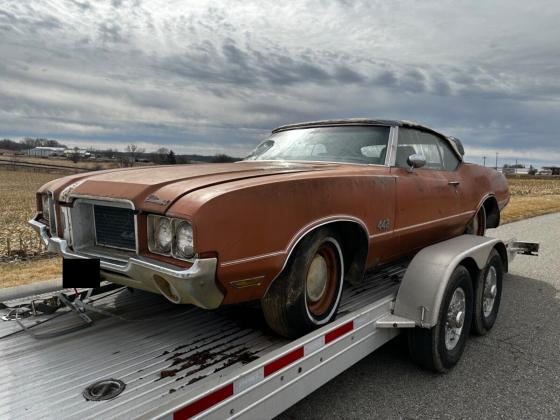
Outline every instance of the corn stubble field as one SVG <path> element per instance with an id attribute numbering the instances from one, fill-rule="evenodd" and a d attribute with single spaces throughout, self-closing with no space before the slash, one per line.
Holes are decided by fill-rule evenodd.
<path id="1" fill-rule="evenodd" d="M 42 184 L 64 175 L 58 174 L 24 171 L 16 171 L 0 170 L 0 288 L 33 281 L 51 279 L 60 275 L 60 260 L 48 254 L 35 232 L 27 224 L 27 220 L 36 212 L 36 203 L 35 192 Z"/>
<path id="2" fill-rule="evenodd" d="M 35 193 L 40 186 L 49 181 L 64 175 L 38 172 L 0 170 L 0 287 L 6 287 L 59 277 L 61 273 L 61 263 L 59 258 L 46 253 L 44 248 L 35 232 L 27 226 L 27 220 L 34 214 L 36 206 Z M 560 211 L 560 179 L 536 179 L 510 178 L 509 182 L 511 194 L 511 201 L 502 215 L 502 224 L 547 213 Z"/>

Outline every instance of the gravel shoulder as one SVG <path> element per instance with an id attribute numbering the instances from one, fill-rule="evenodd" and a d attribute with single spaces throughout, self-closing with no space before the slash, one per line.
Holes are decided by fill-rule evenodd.
<path id="1" fill-rule="evenodd" d="M 560 250 L 560 214 L 556 213 L 512 223 L 488 231 L 488 235 L 506 239 L 515 237 L 519 240 L 541 243 L 540 257 L 518 256 L 510 265 L 510 273 L 506 276 L 500 312 L 494 329 L 485 337 L 471 336 L 461 362 L 452 372 L 442 375 L 428 373 L 417 367 L 409 360 L 404 336 L 399 337 L 364 359 L 281 415 L 279 419 L 370 418 L 553 418 L 560 418 Z"/>

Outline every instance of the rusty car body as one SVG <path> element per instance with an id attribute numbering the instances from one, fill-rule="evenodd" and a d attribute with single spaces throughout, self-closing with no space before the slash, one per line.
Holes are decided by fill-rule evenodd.
<path id="1" fill-rule="evenodd" d="M 464 162 L 461 142 L 420 125 L 404 121 L 363 119 L 310 122 L 279 127 L 244 160 L 236 163 L 176 165 L 108 170 L 64 177 L 47 183 L 37 193 L 38 212 L 30 222 L 50 248 L 66 258 L 100 258 L 102 278 L 108 281 L 161 294 L 174 303 L 189 303 L 208 309 L 260 299 L 268 324 L 282 335 L 294 336 L 333 320 L 344 282 L 356 283 L 362 279 L 364 271 L 415 252 L 431 244 L 466 233 L 483 235 L 486 227 L 498 227 L 501 211 L 509 200 L 508 186 L 504 176 L 492 169 Z"/>

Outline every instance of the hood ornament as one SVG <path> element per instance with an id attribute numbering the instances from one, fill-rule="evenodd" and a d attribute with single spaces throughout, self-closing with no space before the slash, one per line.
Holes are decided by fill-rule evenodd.
<path id="1" fill-rule="evenodd" d="M 160 199 L 157 195 L 153 194 L 150 194 L 145 200 L 145 202 L 147 202 L 159 205 L 165 206 L 169 204 L 170 202 L 170 200 L 164 200 Z"/>

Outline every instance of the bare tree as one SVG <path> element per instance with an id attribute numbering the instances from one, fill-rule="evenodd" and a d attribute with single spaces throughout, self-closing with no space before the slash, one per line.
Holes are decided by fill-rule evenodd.
<path id="1" fill-rule="evenodd" d="M 158 164 L 162 164 L 166 163 L 167 157 L 169 153 L 169 149 L 168 149 L 164 147 L 161 147 L 157 149 L 153 158 L 154 163 Z"/>
<path id="2" fill-rule="evenodd" d="M 145 152 L 145 149 L 134 144 L 130 144 L 126 146 L 125 151 L 129 156 L 130 158 L 132 166 L 136 160 L 136 156 Z"/>

